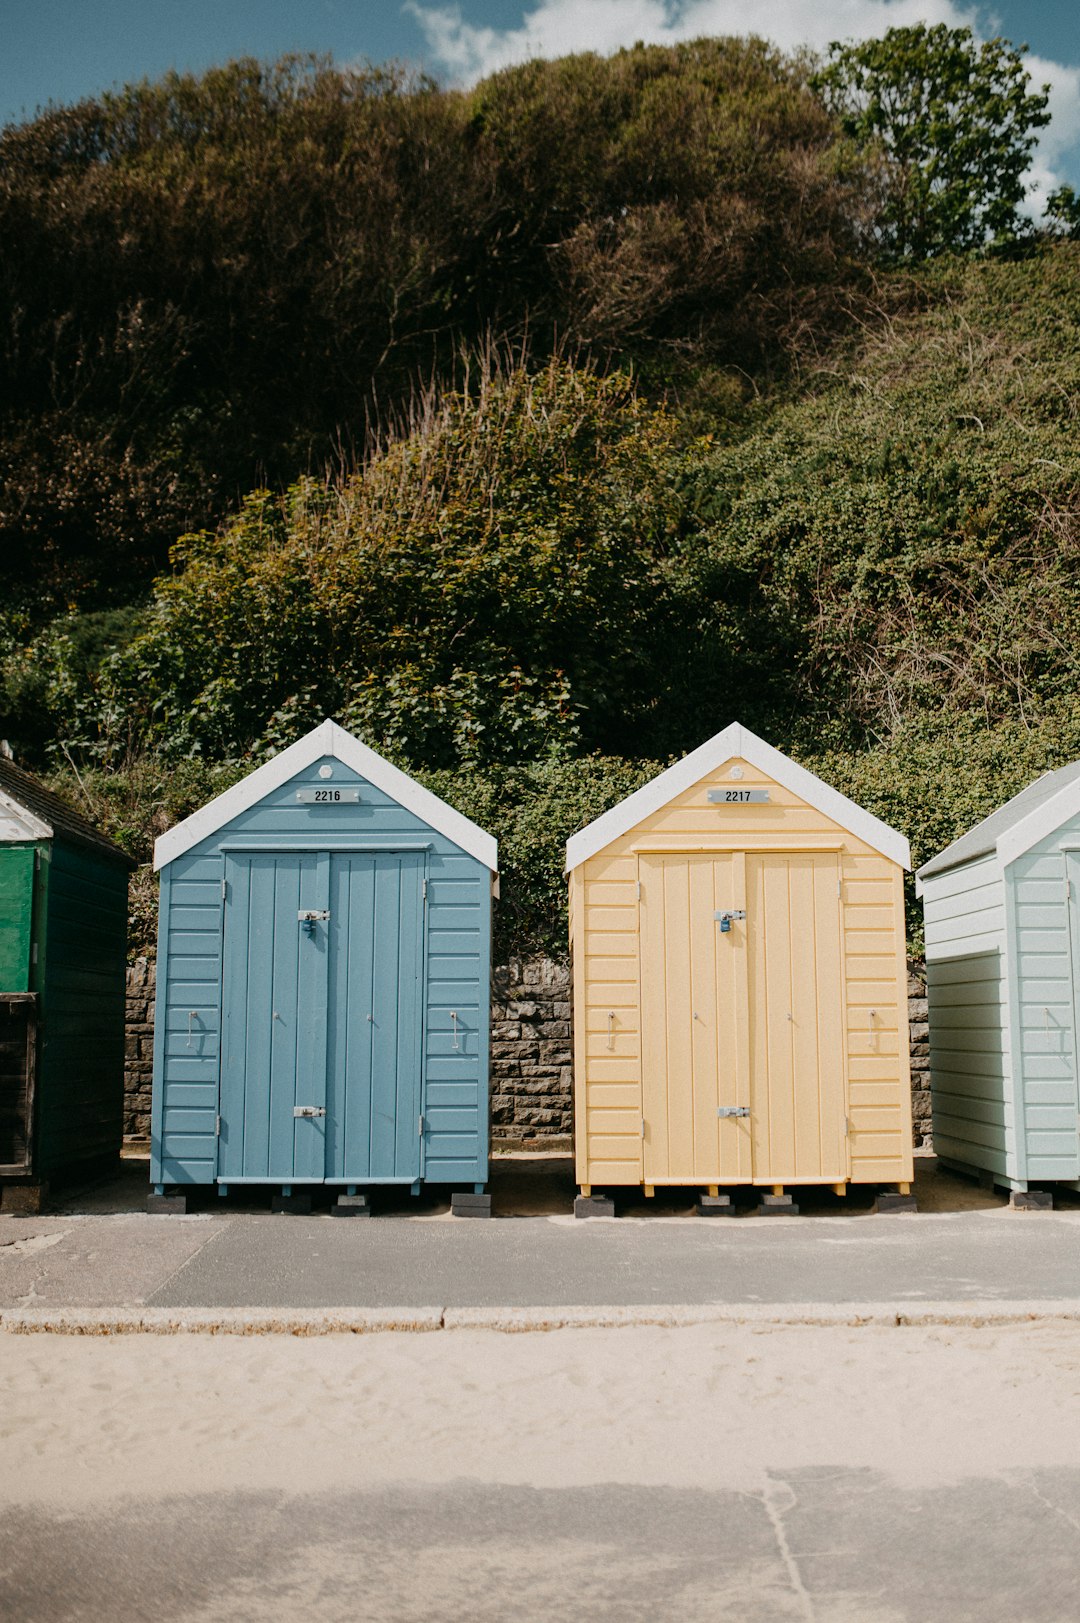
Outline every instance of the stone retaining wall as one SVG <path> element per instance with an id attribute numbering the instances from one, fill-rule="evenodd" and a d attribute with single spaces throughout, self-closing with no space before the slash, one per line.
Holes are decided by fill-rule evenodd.
<path id="1" fill-rule="evenodd" d="M 518 958 L 494 969 L 491 1039 L 491 1105 L 492 1147 L 496 1149 L 569 1152 L 572 1148 L 572 1073 L 570 973 L 568 963 L 542 958 Z M 150 1125 L 155 973 L 155 962 L 139 957 L 128 969 L 124 1134 L 127 1139 L 149 1140 Z M 908 987 L 915 1147 L 930 1147 L 929 1051 L 924 966 L 910 961 Z"/>
<path id="2" fill-rule="evenodd" d="M 491 1042 L 491 1126 L 493 1147 L 510 1150 L 572 1150 L 572 1070 L 570 969 L 568 963 L 542 958 L 514 959 L 494 970 Z"/>
<path id="3" fill-rule="evenodd" d="M 156 982 L 156 962 L 140 956 L 127 967 L 125 1066 L 124 1140 L 149 1141 L 150 1133 L 153 1059 L 154 1005 Z"/>

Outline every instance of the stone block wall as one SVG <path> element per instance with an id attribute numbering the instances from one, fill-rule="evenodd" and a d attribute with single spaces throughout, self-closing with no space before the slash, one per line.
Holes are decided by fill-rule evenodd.
<path id="1" fill-rule="evenodd" d="M 570 964 L 539 957 L 514 959 L 494 970 L 491 1039 L 491 1147 L 505 1150 L 568 1151 L 572 1150 L 572 1069 Z"/>
<path id="2" fill-rule="evenodd" d="M 126 1012 L 124 1140 L 148 1141 L 150 1136 L 154 1024 L 154 1003 L 156 986 L 155 961 L 141 956 L 127 967 Z"/>
<path id="3" fill-rule="evenodd" d="M 494 970 L 491 1039 L 491 1129 L 493 1150 L 572 1151 L 572 1065 L 570 969 L 568 963 L 544 958 L 515 958 Z M 139 957 L 128 969 L 124 1137 L 149 1140 L 150 1127 L 155 971 L 155 961 Z M 930 1148 L 929 1050 L 925 974 L 922 964 L 909 962 L 908 1001 L 915 1147 Z"/>
<path id="4" fill-rule="evenodd" d="M 908 960 L 908 1005 L 914 1145 L 916 1149 L 932 1147 L 928 1005 L 924 963 Z"/>

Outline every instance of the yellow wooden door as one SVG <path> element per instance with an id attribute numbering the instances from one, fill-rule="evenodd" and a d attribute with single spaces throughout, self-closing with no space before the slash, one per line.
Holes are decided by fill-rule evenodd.
<path id="1" fill-rule="evenodd" d="M 747 1181 L 752 1177 L 749 1115 L 749 1083 L 745 931 L 740 923 L 723 933 L 715 913 L 744 908 L 745 857 L 731 853 L 720 855 L 639 857 L 640 905 L 640 970 L 644 1181 L 648 1184 L 685 1183 L 706 1185 Z"/>
<path id="2" fill-rule="evenodd" d="M 750 1082 L 755 1180 L 773 1183 L 842 1181 L 848 1176 L 843 976 L 838 857 L 830 854 L 767 854 L 746 857 Z"/>

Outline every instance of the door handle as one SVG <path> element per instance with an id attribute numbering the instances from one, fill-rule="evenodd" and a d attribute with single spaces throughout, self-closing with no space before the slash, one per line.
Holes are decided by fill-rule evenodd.
<path id="1" fill-rule="evenodd" d="M 311 1105 L 294 1106 L 293 1113 L 294 1118 L 312 1118 L 325 1117 L 327 1112 L 325 1107 L 319 1107 Z"/>

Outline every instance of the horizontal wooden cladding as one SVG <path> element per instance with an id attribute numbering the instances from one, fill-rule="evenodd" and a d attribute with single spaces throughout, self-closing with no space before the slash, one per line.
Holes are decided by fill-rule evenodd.
<path id="1" fill-rule="evenodd" d="M 589 1091 L 589 1108 L 619 1109 L 634 1108 L 640 1118 L 640 1087 L 636 1082 L 616 1080 L 608 1082 L 598 1078 Z M 639 1125 L 635 1125 L 634 1132 L 640 1135 Z"/>
<path id="2" fill-rule="evenodd" d="M 961 896 L 971 890 L 996 882 L 999 876 L 996 857 L 988 856 L 976 862 L 964 864 L 958 867 L 930 877 L 923 881 L 924 902 L 934 902 L 952 896 Z"/>
<path id="3" fill-rule="evenodd" d="M 1001 975 L 1001 951 L 995 948 L 953 957 L 939 962 L 928 959 L 927 970 L 928 986 L 972 985 L 999 984 Z"/>
<path id="4" fill-rule="evenodd" d="M 585 1135 L 587 1144 L 590 1168 L 595 1172 L 597 1162 L 610 1161 L 620 1163 L 625 1167 L 632 1165 L 637 1169 L 633 1181 L 639 1181 L 641 1174 L 640 1134 L 631 1135 L 587 1130 Z M 598 1176 L 593 1181 L 600 1181 Z"/>
<path id="5" fill-rule="evenodd" d="M 967 916 L 1002 905 L 1003 891 L 1001 881 L 991 876 L 983 884 L 953 890 L 947 894 L 929 893 L 924 897 L 924 916 L 928 923 L 941 923 Z"/>
<path id="6" fill-rule="evenodd" d="M 595 932 L 613 932 L 621 934 L 636 932 L 638 906 L 636 897 L 632 896 L 625 903 L 596 905 L 591 899 L 585 909 L 584 916 L 585 928 L 590 937 Z"/>

